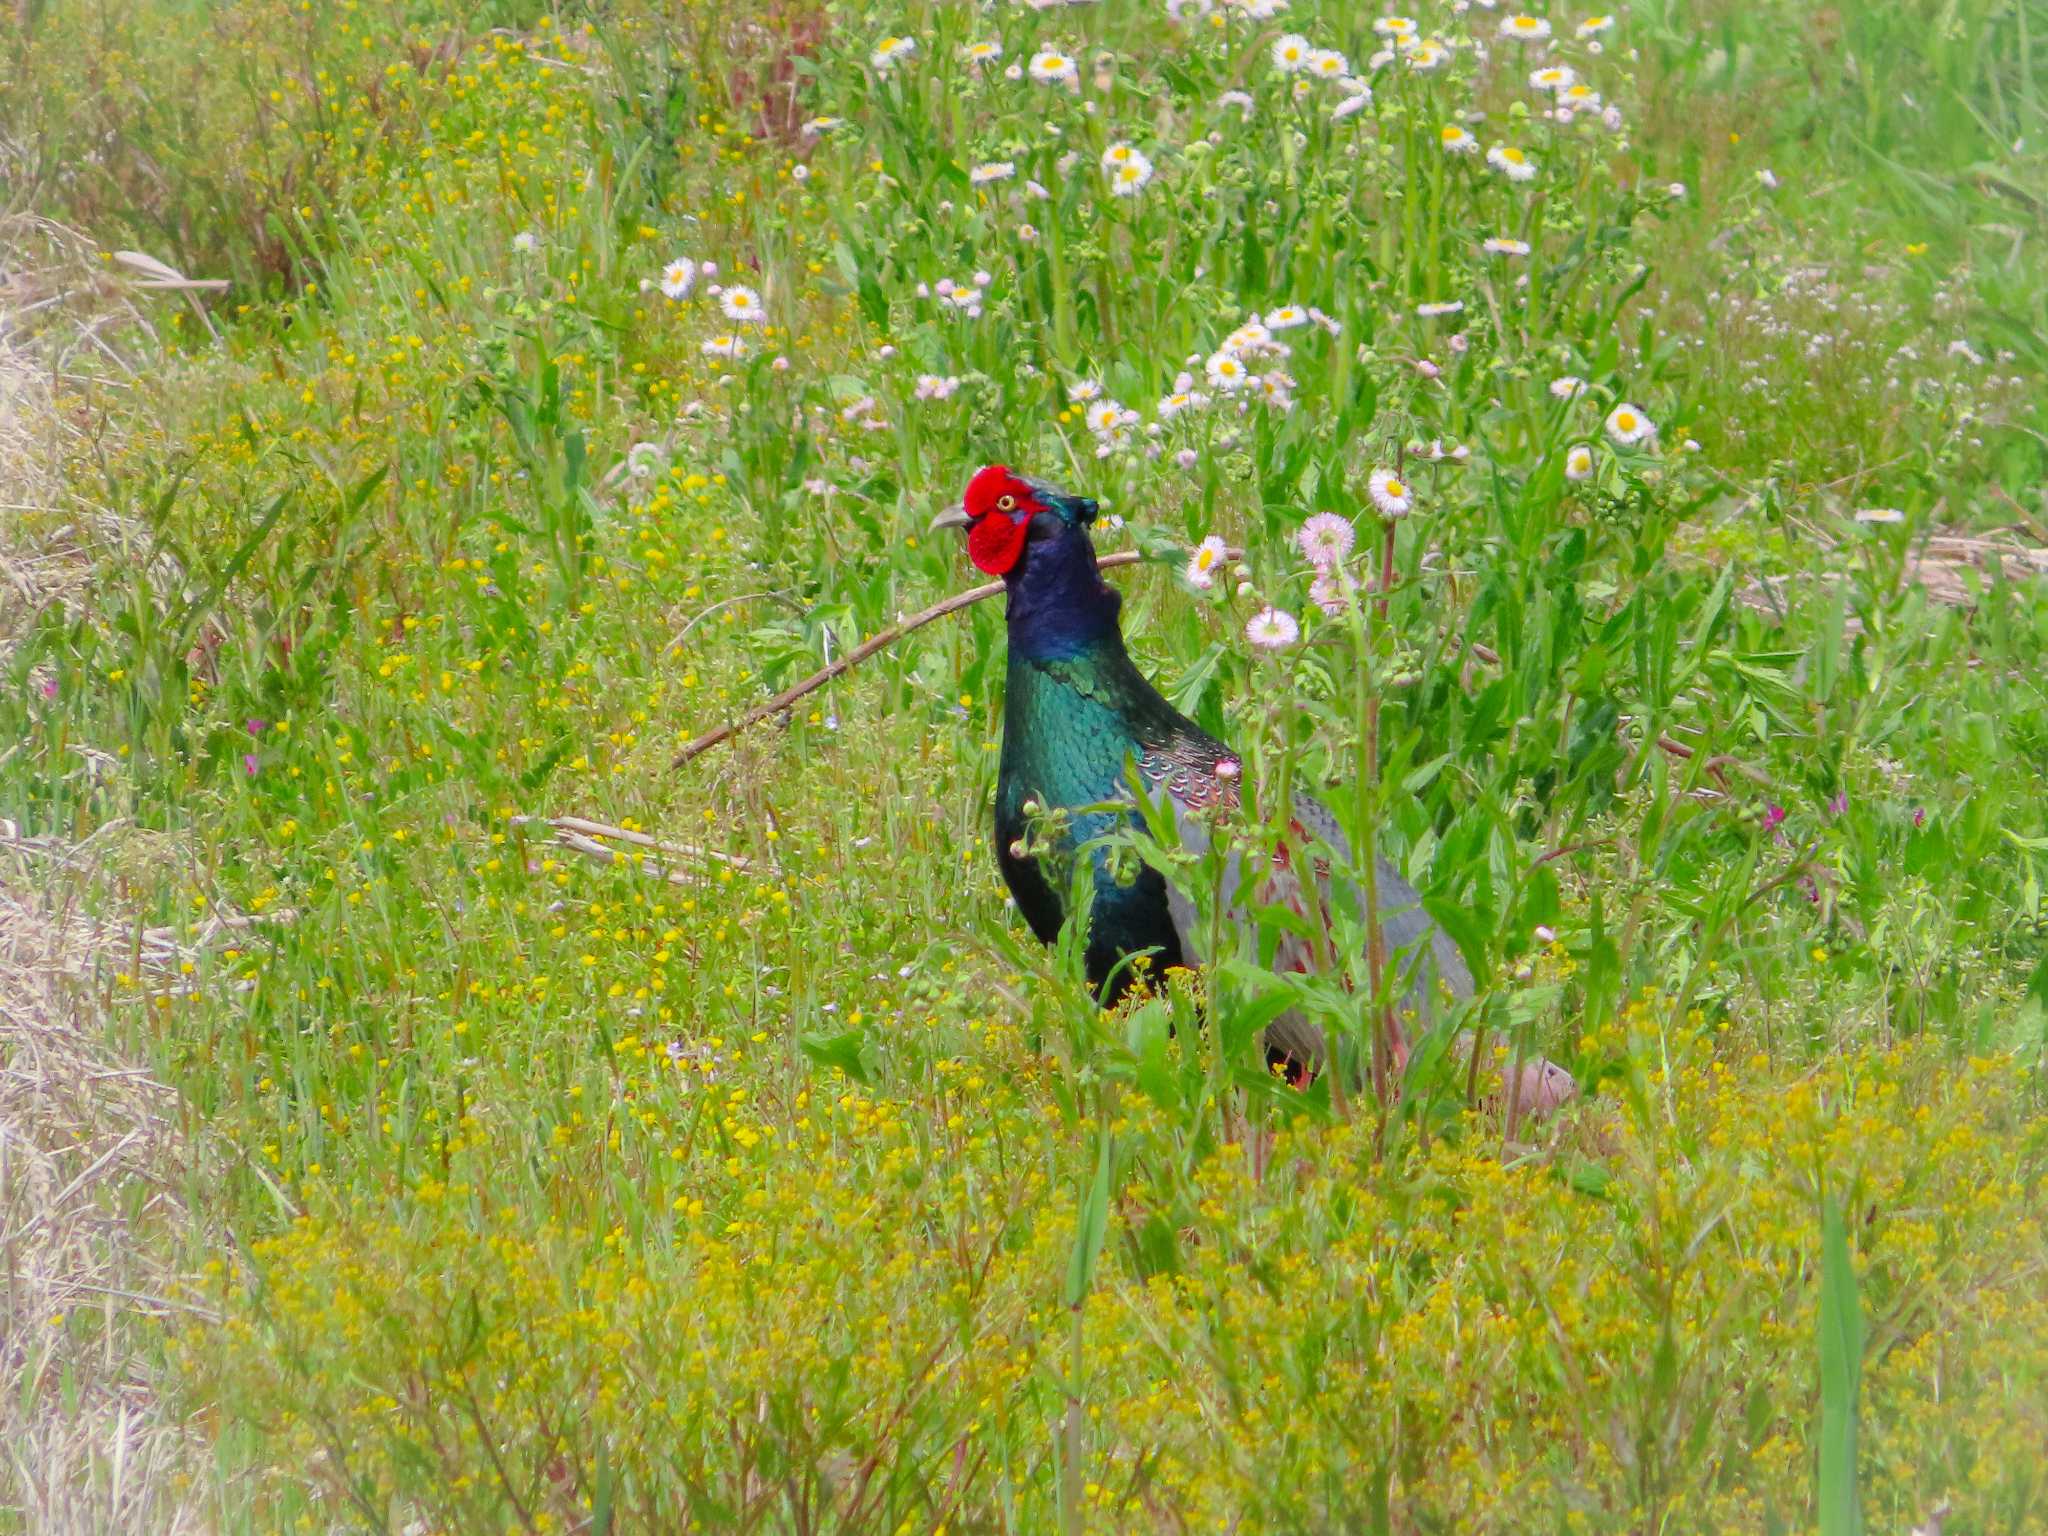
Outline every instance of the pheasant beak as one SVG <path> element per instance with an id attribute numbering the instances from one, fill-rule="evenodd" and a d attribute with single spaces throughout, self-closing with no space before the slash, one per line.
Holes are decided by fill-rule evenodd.
<path id="1" fill-rule="evenodd" d="M 965 528 L 970 524 L 971 520 L 965 511 L 955 506 L 938 513 L 928 526 L 928 534 L 946 528 Z"/>

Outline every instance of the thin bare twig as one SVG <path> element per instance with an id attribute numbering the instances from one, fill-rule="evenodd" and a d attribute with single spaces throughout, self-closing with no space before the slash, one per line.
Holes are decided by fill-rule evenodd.
<path id="1" fill-rule="evenodd" d="M 670 765 L 677 769 L 761 721 L 791 708 L 795 703 L 898 640 L 943 617 L 1001 593 L 1005 584 L 998 580 L 955 594 L 881 631 L 815 673 L 731 722 L 701 735 L 683 746 Z M 1144 557 L 1136 551 L 1124 551 L 1101 556 L 1097 568 L 1106 570 L 1136 563 Z M 1230 548 L 1224 557 L 1241 560 L 1243 551 Z"/>

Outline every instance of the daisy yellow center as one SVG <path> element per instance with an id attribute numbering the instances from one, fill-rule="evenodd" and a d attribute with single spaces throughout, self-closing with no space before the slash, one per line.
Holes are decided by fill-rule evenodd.
<path id="1" fill-rule="evenodd" d="M 1625 433 L 1635 430 L 1637 423 L 1637 419 L 1632 413 L 1623 412 L 1618 414 L 1616 420 L 1618 428 Z"/>
<path id="2" fill-rule="evenodd" d="M 1133 164 L 1127 164 L 1120 168 L 1119 175 L 1120 179 L 1128 182 L 1138 180 L 1142 174 L 1137 166 Z"/>
<path id="3" fill-rule="evenodd" d="M 1385 485 L 1385 492 L 1389 497 L 1397 499 L 1405 497 L 1407 493 L 1402 483 L 1395 479 L 1390 478 Z"/>
<path id="4" fill-rule="evenodd" d="M 1441 132 L 1441 138 L 1446 143 L 1454 143 L 1461 142 L 1466 136 L 1463 129 L 1455 127 L 1446 127 Z"/>
<path id="5" fill-rule="evenodd" d="M 1196 564 L 1199 570 L 1206 571 L 1213 565 L 1216 559 L 1216 553 L 1213 549 L 1205 548 L 1197 551 Z"/>
<path id="6" fill-rule="evenodd" d="M 1526 157 L 1518 148 L 1508 148 L 1503 151 L 1503 158 L 1511 163 L 1522 164 Z"/>

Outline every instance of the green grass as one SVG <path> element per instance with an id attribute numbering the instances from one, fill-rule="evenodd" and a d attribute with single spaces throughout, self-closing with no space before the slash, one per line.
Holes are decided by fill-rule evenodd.
<path id="1" fill-rule="evenodd" d="M 1622 114 L 1550 123 L 1498 12 L 1418 11 L 1424 30 L 1488 38 L 1428 74 L 1389 64 L 1356 116 L 1322 80 L 1297 105 L 1268 56 L 1285 29 L 1367 66 L 1371 16 L 1310 0 L 1271 20 L 1169 19 L 1158 5 L 805 10 L 366 4 L 322 17 L 268 1 L 131 4 L 0 21 L 24 198 L 100 240 L 235 283 L 204 325 L 167 298 L 118 343 L 145 367 L 134 390 L 69 385 L 103 440 L 30 543 L 97 507 L 130 532 L 5 658 L 0 809 L 32 833 L 129 849 L 95 897 L 152 925 L 248 912 L 185 976 L 110 968 L 104 998 L 121 1042 L 171 1082 L 208 1154 L 189 1172 L 193 1295 L 222 1320 L 163 1328 L 158 1365 L 182 1408 L 217 1435 L 217 1518 L 226 1529 L 1185 1530 L 1906 1530 L 1945 1503 L 1949 1535 L 2043 1529 L 2048 993 L 2048 589 L 2026 557 L 2048 542 L 2040 14 L 2024 5 L 1633 7 L 1589 47 L 1559 10 L 1555 52 Z M 1510 1140 L 1435 1034 L 1395 1107 L 1263 1081 L 1253 1039 L 1282 997 L 1254 947 L 1114 1018 L 1007 911 L 987 841 L 1003 679 L 1000 605 L 970 608 L 680 771 L 676 747 L 969 578 L 925 524 L 991 458 L 1099 495 L 1151 561 L 1121 576 L 1133 649 L 1183 708 L 1242 747 L 1251 783 L 1347 783 L 1482 977 L 1463 1025 L 1570 1067 L 1586 1097 L 1531 1145 Z M 1414 481 L 1385 625 L 1319 615 L 1293 534 L 1312 511 L 1354 516 L 1377 552 L 1365 476 L 1383 464 Z M 1250 316 L 1293 304 L 1331 318 L 1278 333 L 1294 403 L 1154 410 Z M 528 818 L 580 813 L 707 852 L 581 858 Z M 1175 574 L 1209 533 L 1246 548 L 1246 593 Z M 1104 457 L 1070 386 L 1088 381 L 1144 418 Z M 1334 978 L 1287 997 L 1355 1044 L 1363 1008 Z M 1534 156 L 1527 185 L 1439 146 L 1443 126 Z M 1243 626 L 1267 602 L 1302 617 L 1308 643 L 1261 658 Z M 1112 197 L 1100 158 L 1127 141 L 1157 167 L 1136 197 Z M 1078 92 L 1000 74 L 1056 44 L 1078 61 Z M 682 302 L 656 286 L 678 256 L 719 264 Z M 765 321 L 723 319 L 711 281 L 755 289 Z M 1624 400 L 1659 426 L 1632 448 L 1601 428 Z M 936 289 L 989 279 L 975 318 Z M 960 50 L 998 36 L 1005 55 L 978 75 Z M 918 43 L 890 69 L 869 60 L 885 34 Z"/>

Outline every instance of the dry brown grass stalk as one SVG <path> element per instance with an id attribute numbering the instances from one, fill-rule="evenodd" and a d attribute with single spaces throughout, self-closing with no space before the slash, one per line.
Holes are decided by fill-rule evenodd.
<path id="1" fill-rule="evenodd" d="M 513 825 L 545 827 L 553 831 L 555 845 L 594 861 L 610 864 L 627 862 L 649 876 L 678 884 L 690 883 L 703 877 L 686 873 L 679 865 L 715 865 L 743 875 L 754 870 L 753 861 L 741 856 L 693 845 L 663 840 L 641 832 L 575 816 L 548 817 L 513 817 Z M 637 851 L 630 854 L 612 843 L 624 844 Z M 647 850 L 667 858 L 649 857 Z"/>

